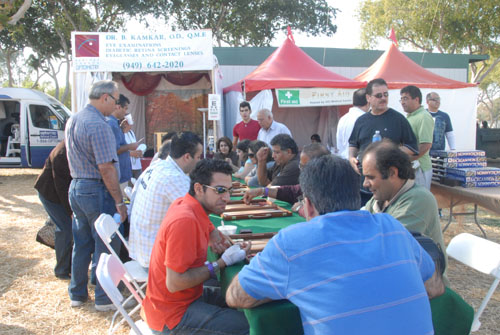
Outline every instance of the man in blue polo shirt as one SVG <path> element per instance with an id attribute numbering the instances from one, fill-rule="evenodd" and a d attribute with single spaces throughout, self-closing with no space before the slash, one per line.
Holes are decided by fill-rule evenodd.
<path id="1" fill-rule="evenodd" d="M 328 155 L 310 161 L 301 172 L 300 183 L 304 195 L 306 222 L 296 224 L 282 230 L 270 240 L 263 251 L 255 256 L 232 281 L 226 295 L 226 302 L 230 307 L 250 308 L 271 300 L 288 299 L 299 308 L 305 334 L 433 334 L 433 328 L 429 298 L 443 293 L 442 283 L 436 283 L 433 261 L 406 229 L 398 221 L 386 214 L 373 214 L 359 210 L 360 198 L 358 189 L 359 176 L 351 167 L 348 161 L 338 157 Z"/>
<path id="2" fill-rule="evenodd" d="M 90 103 L 82 110 L 72 116 L 67 123 L 65 132 L 68 161 L 72 178 L 69 191 L 70 205 L 74 214 L 73 231 L 74 247 L 72 257 L 71 281 L 68 289 L 72 307 L 81 306 L 88 298 L 87 282 L 89 265 L 92 259 L 92 279 L 95 279 L 95 269 L 101 253 L 105 251 L 106 247 L 95 230 L 94 223 L 101 213 L 113 214 L 120 213 L 122 223 L 128 215 L 118 181 L 119 171 L 115 139 L 112 131 L 104 118 L 114 112 L 118 97 L 118 88 L 116 83 L 112 81 L 99 81 L 92 86 L 89 96 Z M 97 280 L 95 291 L 95 306 L 98 311 L 107 311 L 115 308 Z M 115 240 L 111 243 L 119 251 L 119 242 Z"/>

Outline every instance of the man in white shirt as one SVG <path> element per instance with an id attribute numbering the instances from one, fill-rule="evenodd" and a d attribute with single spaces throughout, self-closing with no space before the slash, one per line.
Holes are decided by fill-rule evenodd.
<path id="1" fill-rule="evenodd" d="M 273 120 L 273 115 L 271 111 L 267 109 L 260 109 L 257 115 L 257 120 L 261 128 L 259 131 L 257 139 L 264 142 L 270 146 L 271 141 L 276 135 L 281 134 L 286 134 L 292 136 L 290 130 L 283 124 Z"/>
<path id="2" fill-rule="evenodd" d="M 348 113 L 341 117 L 338 123 L 337 129 L 336 140 L 338 155 L 345 159 L 349 159 L 349 139 L 351 135 L 354 125 L 357 119 L 362 115 L 368 111 L 369 107 L 366 97 L 366 88 L 362 88 L 355 91 L 353 95 L 353 106 L 349 109 Z"/>
<path id="3" fill-rule="evenodd" d="M 154 167 L 145 171 L 134 187 L 134 194 L 130 218 L 130 233 L 129 237 L 130 257 L 135 260 L 145 268 L 149 268 L 149 261 L 154 242 L 162 221 L 172 202 L 178 198 L 183 196 L 189 191 L 190 181 L 188 174 L 192 171 L 202 155 L 202 141 L 198 136 L 190 132 L 184 132 L 172 138 L 170 154 L 165 160 L 161 160 L 155 163 Z"/>

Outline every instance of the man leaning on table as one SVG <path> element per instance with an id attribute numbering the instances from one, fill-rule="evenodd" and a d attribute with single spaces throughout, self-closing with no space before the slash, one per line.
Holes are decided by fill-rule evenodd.
<path id="1" fill-rule="evenodd" d="M 365 211 L 360 211 L 359 176 L 351 167 L 348 161 L 335 156 L 323 156 L 308 163 L 301 173 L 300 182 L 305 198 L 305 210 L 307 222 L 296 224 L 281 230 L 251 262 L 234 278 L 227 291 L 226 300 L 229 306 L 241 308 L 251 308 L 271 300 L 288 299 L 299 308 L 305 334 L 432 334 L 433 328 L 429 298 L 443 293 L 445 287 L 436 278 L 433 261 L 406 229 L 398 221 L 386 214 L 371 214 Z"/>
<path id="2" fill-rule="evenodd" d="M 227 308 L 220 294 L 220 288 L 204 287 L 203 283 L 210 278 L 216 278 L 216 273 L 221 269 L 243 260 L 250 249 L 250 244 L 236 244 L 228 248 L 227 241 L 210 221 L 208 215 L 212 213 L 219 215 L 224 211 L 232 184 L 231 176 L 232 168 L 227 162 L 218 160 L 201 160 L 190 174 L 191 179 L 189 193 L 173 202 L 162 223 L 152 250 L 146 296 L 142 305 L 142 314 L 154 334 L 248 334 L 249 330 L 248 322 L 242 312 Z M 222 253 L 222 257 L 215 262 L 206 262 L 208 245 L 215 253 Z"/>

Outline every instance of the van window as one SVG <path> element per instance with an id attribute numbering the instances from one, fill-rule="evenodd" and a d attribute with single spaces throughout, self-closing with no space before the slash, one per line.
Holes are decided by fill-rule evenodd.
<path id="1" fill-rule="evenodd" d="M 57 117 L 47 106 L 39 105 L 30 105 L 29 109 L 30 109 L 31 122 L 34 127 L 46 129 L 61 130 L 63 129 L 63 125 Z"/>

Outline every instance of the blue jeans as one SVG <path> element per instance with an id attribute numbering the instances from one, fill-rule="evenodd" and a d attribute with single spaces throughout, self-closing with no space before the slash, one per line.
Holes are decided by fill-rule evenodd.
<path id="1" fill-rule="evenodd" d="M 167 334 L 178 335 L 197 334 L 204 335 L 214 334 L 221 335 L 230 335 L 249 334 L 249 326 L 244 313 L 230 308 L 222 308 L 225 304 L 224 300 L 220 294 L 220 288 L 210 287 L 204 287 L 203 295 L 189 306 L 178 325 L 170 331 L 166 325 L 162 332 L 151 330 L 154 335 L 169 335 Z"/>
<path id="2" fill-rule="evenodd" d="M 68 276 L 71 272 L 71 262 L 73 242 L 72 237 L 72 218 L 61 204 L 55 203 L 48 200 L 39 193 L 39 198 L 44 208 L 52 221 L 56 226 L 55 235 L 55 243 L 56 265 L 54 269 L 55 276 Z"/>
<path id="3" fill-rule="evenodd" d="M 104 243 L 98 235 L 95 229 L 94 224 L 99 215 L 103 213 L 112 215 L 116 212 L 115 203 L 102 181 L 91 179 L 73 179 L 70 186 L 69 193 L 69 201 L 74 214 L 75 219 L 73 223 L 73 233 L 74 247 L 72 257 L 72 274 L 69 289 L 69 295 L 71 300 L 86 301 L 88 297 L 88 289 L 87 289 L 89 265 L 92 259 L 92 267 L 91 276 L 95 279 L 95 270 L 101 254 L 103 252 L 109 253 Z M 107 296 L 103 290 L 99 282 L 97 280 L 95 290 L 95 304 L 100 305 L 111 304 L 111 300 Z M 116 237 L 112 240 L 111 244 L 115 251 L 119 254 L 120 244 L 120 240 Z"/>

